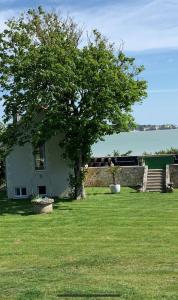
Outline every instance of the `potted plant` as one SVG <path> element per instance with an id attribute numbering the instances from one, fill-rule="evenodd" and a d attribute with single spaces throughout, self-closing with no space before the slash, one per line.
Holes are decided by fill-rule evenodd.
<path id="1" fill-rule="evenodd" d="M 35 196 L 35 198 L 31 200 L 31 202 L 33 205 L 34 211 L 36 214 L 47 213 L 51 213 L 53 211 L 53 207 L 54 199 L 46 197 L 37 196 L 36 198 Z"/>
<path id="2" fill-rule="evenodd" d="M 114 166 L 114 165 L 111 161 L 111 163 L 108 169 L 109 172 L 112 176 L 112 184 L 108 187 L 110 187 L 111 193 L 118 193 L 120 192 L 120 188 L 121 188 L 119 183 L 118 180 L 118 176 L 121 170 L 120 166 Z"/>

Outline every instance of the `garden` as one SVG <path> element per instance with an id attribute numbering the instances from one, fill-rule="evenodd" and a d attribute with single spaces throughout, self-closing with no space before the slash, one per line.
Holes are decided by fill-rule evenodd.
<path id="1" fill-rule="evenodd" d="M 1 193 L 0 206 L 0 299 L 16 300 L 43 299 L 127 299 L 137 300 L 160 299 L 177 299 L 178 289 L 178 189 L 173 193 L 138 193 L 129 188 L 122 188 L 121 193 L 111 194 L 109 188 L 86 188 L 87 199 L 74 201 L 65 199 L 55 199 L 53 214 L 34 214 L 30 200 L 7 200 L 5 194 Z"/>

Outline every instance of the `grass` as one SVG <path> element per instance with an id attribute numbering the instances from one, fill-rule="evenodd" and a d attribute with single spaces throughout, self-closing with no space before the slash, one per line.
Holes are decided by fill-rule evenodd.
<path id="1" fill-rule="evenodd" d="M 122 188 L 121 194 L 109 194 L 108 188 L 87 188 L 88 197 L 83 201 L 56 201 L 54 208 L 54 213 L 50 215 L 32 215 L 31 204 L 26 200 L 7 200 L 5 196 L 1 193 L 0 208 L 0 299 L 16 300 L 69 299 L 89 299 L 125 299 L 134 300 L 167 299 L 171 300 L 178 299 L 178 190 L 171 194 L 149 193 L 137 193 L 128 188 Z"/>

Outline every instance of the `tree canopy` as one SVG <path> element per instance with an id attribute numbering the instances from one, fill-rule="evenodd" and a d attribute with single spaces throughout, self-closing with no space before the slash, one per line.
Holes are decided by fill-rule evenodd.
<path id="1" fill-rule="evenodd" d="M 43 142 L 62 131 L 63 137 L 60 141 L 60 145 L 64 150 L 65 157 L 69 159 L 74 172 L 72 173 L 74 186 L 75 198 L 81 195 L 81 185 L 84 174 L 82 169 L 89 159 L 91 152 L 91 146 L 106 135 L 130 130 L 134 125 L 132 114 L 132 105 L 143 100 L 146 95 L 146 82 L 139 78 L 144 66 L 136 66 L 133 58 L 127 57 L 122 50 L 116 50 L 97 30 L 93 30 L 91 37 L 86 39 L 86 44 L 82 47 L 80 43 L 82 32 L 71 18 L 64 20 L 55 13 L 46 12 L 40 7 L 36 10 L 30 10 L 18 18 L 7 21 L 5 30 L 0 33 L 0 83 L 2 94 L 1 98 L 4 102 L 5 114 L 4 119 L 7 124 L 13 119 L 13 123 L 8 126 L 6 140 L 10 146 L 16 143 L 22 144 L 29 141 L 35 144 Z M 20 123 L 16 119 L 17 114 L 21 116 Z"/>
<path id="2" fill-rule="evenodd" d="M 146 155 L 144 156 L 149 155 L 160 155 L 173 154 L 178 155 L 178 148 L 171 147 L 171 148 L 163 150 L 160 150 L 153 153 L 152 152 L 150 153 L 145 151 L 144 153 L 143 151 L 143 155 Z"/>

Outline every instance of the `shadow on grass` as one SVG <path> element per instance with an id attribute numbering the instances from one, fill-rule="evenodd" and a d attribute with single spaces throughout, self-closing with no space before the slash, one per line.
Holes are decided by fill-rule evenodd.
<path id="1" fill-rule="evenodd" d="M 9 215 L 20 215 L 25 216 L 34 215 L 33 208 L 33 206 L 30 199 L 7 199 L 6 193 L 4 192 L 0 192 L 0 216 L 11 214 Z M 71 202 L 74 200 L 70 199 L 60 199 L 56 198 L 53 207 L 55 211 L 55 209 L 62 210 L 72 210 L 71 208 L 65 207 L 60 207 L 60 203 L 67 202 Z"/>
<path id="2" fill-rule="evenodd" d="M 73 202 L 77 201 L 77 200 L 70 198 L 54 198 L 55 203 L 66 203 Z"/>
<path id="3" fill-rule="evenodd" d="M 4 192 L 0 192 L 0 215 L 15 214 L 25 215 L 29 215 L 33 214 L 31 203 L 29 199 L 16 199 L 18 200 L 12 199 L 7 199 L 6 193 Z"/>

